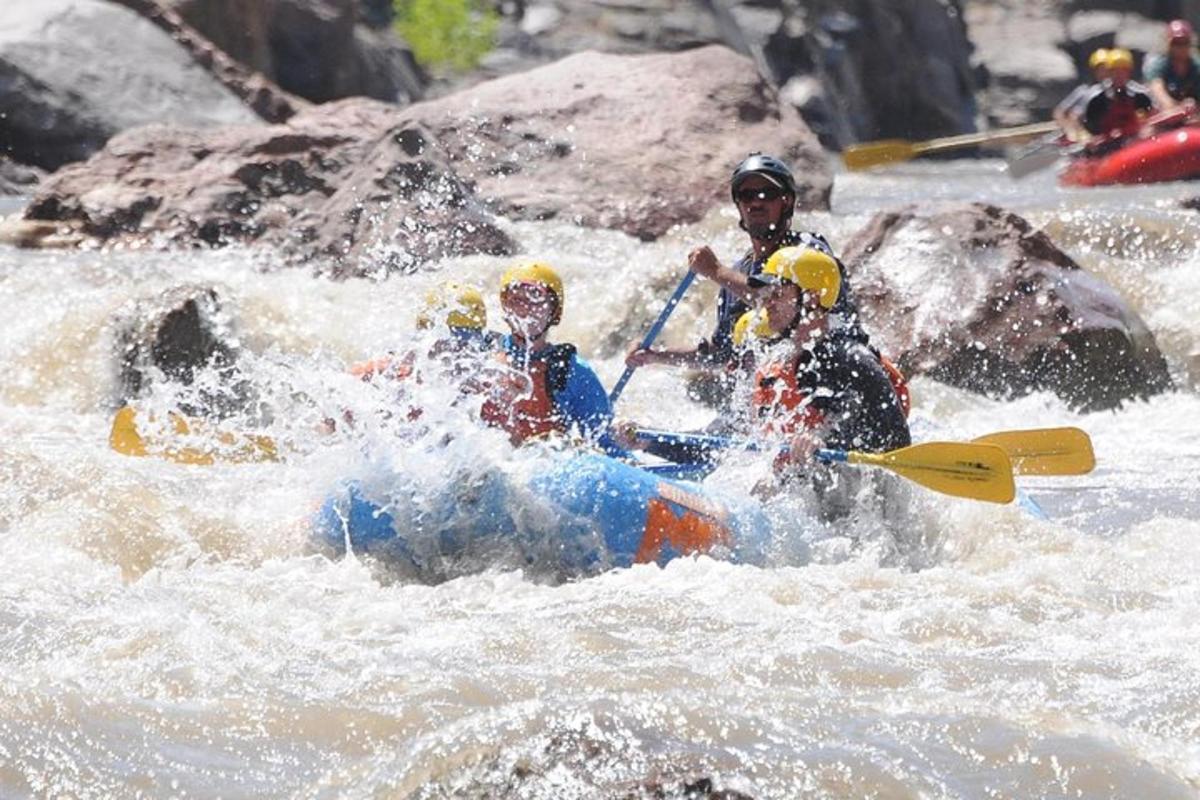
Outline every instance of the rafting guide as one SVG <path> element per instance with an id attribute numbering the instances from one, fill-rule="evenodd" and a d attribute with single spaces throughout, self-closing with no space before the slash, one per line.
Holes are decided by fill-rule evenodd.
<path id="1" fill-rule="evenodd" d="M 781 160 L 770 155 L 752 154 L 737 165 L 730 179 L 730 194 L 739 214 L 739 225 L 750 238 L 750 249 L 730 267 L 722 264 L 708 245 L 701 246 L 689 252 L 688 265 L 692 272 L 715 282 L 720 286 L 716 325 L 711 336 L 694 347 L 683 349 L 657 349 L 637 347 L 629 353 L 625 362 L 632 366 L 658 364 L 726 371 L 734 362 L 732 332 L 735 322 L 749 307 L 749 277 L 760 272 L 767 259 L 779 248 L 797 245 L 814 248 L 832 256 L 832 249 L 826 239 L 818 233 L 791 230 L 796 200 L 796 183 L 790 168 Z M 859 328 L 857 310 L 847 286 L 833 311 L 865 341 L 866 337 Z"/>

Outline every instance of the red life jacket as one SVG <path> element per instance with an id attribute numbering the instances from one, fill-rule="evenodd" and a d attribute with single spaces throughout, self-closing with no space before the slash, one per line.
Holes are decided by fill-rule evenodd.
<path id="1" fill-rule="evenodd" d="M 1122 92 L 1110 96 L 1104 113 L 1100 122 L 1101 133 L 1108 133 L 1119 132 L 1125 136 L 1131 136 L 1137 133 L 1141 126 L 1141 119 L 1137 105 L 1134 99 L 1131 95 Z"/>
<path id="2" fill-rule="evenodd" d="M 490 393 L 481 408 L 481 417 L 487 424 L 501 428 L 508 432 L 514 445 L 518 445 L 529 439 L 566 431 L 567 427 L 556 406 L 554 395 L 565 383 L 574 350 L 570 345 L 555 345 L 530 359 L 526 368 L 519 372 L 529 381 L 518 386 L 515 380 L 503 391 Z M 506 351 L 496 352 L 496 358 L 509 369 L 513 369 L 512 360 Z"/>

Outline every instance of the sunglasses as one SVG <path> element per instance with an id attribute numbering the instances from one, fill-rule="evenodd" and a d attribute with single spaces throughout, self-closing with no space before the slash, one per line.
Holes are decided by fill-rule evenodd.
<path id="1" fill-rule="evenodd" d="M 785 191 L 779 187 L 773 186 L 766 187 L 740 189 L 734 192 L 734 196 L 737 202 L 742 203 L 747 203 L 759 200 L 769 201 L 779 199 L 785 196 Z"/>

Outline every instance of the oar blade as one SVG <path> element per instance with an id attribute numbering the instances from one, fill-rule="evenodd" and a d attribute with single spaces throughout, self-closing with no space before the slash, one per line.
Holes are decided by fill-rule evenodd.
<path id="1" fill-rule="evenodd" d="M 930 442 L 880 454 L 850 453 L 848 460 L 854 463 L 866 463 L 887 469 L 927 488 L 948 495 L 1004 504 L 1013 501 L 1016 493 L 1011 462 L 1006 452 L 1000 447 L 990 444 Z"/>
<path id="2" fill-rule="evenodd" d="M 909 160 L 918 153 L 913 142 L 902 140 L 881 140 L 872 142 L 849 145 L 842 152 L 843 161 L 849 170 L 862 170 L 881 165 Z"/>
<path id="3" fill-rule="evenodd" d="M 222 432 L 215 435 L 215 446 L 173 446 L 163 442 L 151 448 L 138 429 L 135 409 L 125 405 L 115 415 L 110 436 L 110 447 L 123 455 L 142 457 L 152 455 L 177 463 L 191 465 L 211 465 L 218 462 L 235 463 L 250 463 L 279 460 L 276 444 L 270 437 Z M 190 420 L 173 412 L 169 418 L 171 431 L 178 436 L 195 436 L 204 423 Z"/>
<path id="4" fill-rule="evenodd" d="M 137 429 L 134 409 L 129 406 L 123 406 L 115 415 L 110 433 L 110 447 L 115 451 L 124 455 L 133 456 L 145 456 L 147 452 L 145 443 Z"/>
<path id="5" fill-rule="evenodd" d="M 1015 474 L 1048 476 L 1061 475 L 1082 475 L 1091 472 L 1095 466 L 1095 458 L 1091 440 L 1086 431 L 1073 427 L 1051 428 L 998 432 L 974 439 L 976 443 L 991 444 L 1001 447 L 1009 454 Z"/>

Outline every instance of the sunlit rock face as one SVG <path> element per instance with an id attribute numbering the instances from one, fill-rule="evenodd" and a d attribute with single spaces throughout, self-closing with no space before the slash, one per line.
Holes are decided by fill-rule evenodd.
<path id="1" fill-rule="evenodd" d="M 174 122 L 198 127 L 252 122 L 256 115 L 206 71 L 166 34 L 128 9 L 98 0 L 42 0 L 0 3 L 0 149 L 19 162 L 49 169 L 86 157 L 100 149 L 114 133 L 151 122 Z"/>
<path id="2" fill-rule="evenodd" d="M 585 226 L 620 230 L 643 239 L 655 239 L 677 224 L 697 221 L 714 206 L 728 202 L 728 176 L 736 163 L 755 149 L 790 159 L 799 180 L 799 207 L 826 208 L 831 180 L 821 150 L 796 113 L 782 107 L 748 60 L 720 46 L 671 55 L 620 56 L 584 53 L 533 71 L 482 84 L 455 95 L 401 109 L 359 98 L 307 109 L 283 125 L 248 125 L 206 131 L 150 126 L 117 137 L 91 161 L 64 169 L 47 181 L 26 212 L 27 221 L 56 221 L 96 240 L 218 246 L 234 242 L 273 244 L 293 262 L 316 262 L 339 275 L 415 269 L 428 259 L 471 253 L 507 254 L 519 248 L 496 224 L 497 214 L 515 219 L 560 219 Z"/>
<path id="3" fill-rule="evenodd" d="M 879 214 L 853 240 L 843 254 L 853 277 L 855 291 L 876 345 L 896 358 L 908 374 L 925 374 L 947 383 L 992 395 L 1011 396 L 1049 389 L 1080 410 L 1109 409 L 1129 399 L 1145 397 L 1171 388 L 1166 362 L 1142 319 L 1111 286 L 1084 270 L 1043 234 L 1019 216 L 990 205 L 974 204 L 925 216 L 911 209 Z"/>

